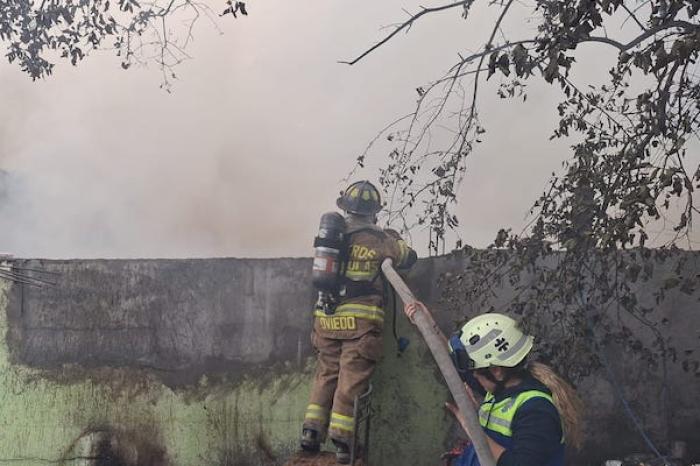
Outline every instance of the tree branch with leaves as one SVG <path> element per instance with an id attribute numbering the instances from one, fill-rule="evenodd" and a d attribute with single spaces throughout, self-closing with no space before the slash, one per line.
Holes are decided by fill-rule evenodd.
<path id="1" fill-rule="evenodd" d="M 389 139 L 400 142 L 390 154 L 390 162 L 380 174 L 383 185 L 394 196 L 389 206 L 422 203 L 432 211 L 441 210 L 441 216 L 417 216 L 417 223 L 428 223 L 439 239 L 458 224 L 451 210 L 467 158 L 484 133 L 484 125 L 479 123 L 478 98 L 480 81 L 500 76 L 499 96 L 526 98 L 527 80 L 540 78 L 560 88 L 565 97 L 557 110 L 561 117 L 553 138 L 579 137 L 566 173 L 556 178 L 574 188 L 549 192 L 564 201 L 580 183 L 592 183 L 598 210 L 595 220 L 606 228 L 621 221 L 628 228 L 615 228 L 613 236 L 597 235 L 599 246 L 643 244 L 648 235 L 639 224 L 649 219 L 658 220 L 660 215 L 649 203 L 668 210 L 671 196 L 687 195 L 688 204 L 677 221 L 678 231 L 686 231 L 695 211 L 690 194 L 696 170 L 688 170 L 683 164 L 686 141 L 697 136 L 699 115 L 697 61 L 700 44 L 700 27 L 697 23 L 698 4 L 689 0 L 648 2 L 640 11 L 622 0 L 565 2 L 535 1 L 530 8 L 538 21 L 536 32 L 530 37 L 509 38 L 502 25 L 514 2 L 491 2 L 490 6 L 501 10 L 482 49 L 465 57 L 461 55 L 445 76 L 417 89 L 419 97 L 409 126 L 394 125 L 383 131 Z M 586 43 L 592 43 L 618 51 L 617 65 L 610 71 L 610 83 L 599 88 L 581 90 L 571 75 L 579 46 Z M 461 8 L 467 21 L 473 1 L 463 1 L 432 8 L 424 8 L 399 25 L 377 44 L 346 64 L 355 64 L 427 15 L 450 8 Z M 439 151 L 435 147 L 435 138 L 430 138 L 431 150 L 426 150 L 429 137 L 445 119 L 455 120 L 455 115 L 459 116 L 452 138 L 447 138 Z M 612 35 L 606 25 L 619 20 L 621 15 L 631 18 L 633 27 L 638 29 L 631 37 L 628 28 L 619 28 L 619 38 Z M 629 81 L 641 77 L 653 83 L 647 89 L 632 91 Z M 470 92 L 462 92 L 466 79 L 471 79 Z M 542 200 L 537 207 L 558 205 Z M 364 153 L 358 161 L 362 165 L 368 154 Z M 641 13 L 646 13 L 645 25 L 640 18 Z M 639 187 L 640 176 L 647 189 Z M 500 34 L 504 39 L 498 43 L 494 40 Z M 537 215 L 548 215 L 543 207 Z M 586 180 L 576 176 L 586 172 Z M 437 253 L 437 242 L 430 246 Z M 415 224 L 404 221 L 405 228 Z"/>
<path id="2" fill-rule="evenodd" d="M 0 40 L 6 43 L 6 57 L 10 63 L 15 63 L 34 80 L 52 75 L 56 61 L 65 60 L 75 66 L 94 50 L 104 48 L 112 48 L 121 59 L 121 66 L 126 69 L 134 65 L 152 62 L 157 64 L 163 75 L 162 87 L 169 89 L 174 75 L 174 67 L 190 57 L 185 50 L 191 40 L 193 27 L 202 18 L 206 18 L 216 27 L 216 16 L 232 15 L 247 15 L 246 2 L 228 0 L 222 13 L 218 15 L 204 2 L 189 0 L 146 1 L 142 0 L 12 0 L 0 2 Z M 176 18 L 185 26 L 171 27 L 171 23 Z"/>
<path id="3" fill-rule="evenodd" d="M 677 247 L 694 248 L 689 236 L 696 212 L 695 192 L 700 186 L 700 166 L 686 166 L 689 142 L 700 143 L 700 45 L 699 2 L 692 0 L 573 0 L 568 2 L 541 0 L 515 4 L 506 0 L 487 3 L 497 13 L 483 46 L 466 56 L 461 54 L 445 74 L 417 88 L 418 100 L 411 115 L 383 129 L 379 135 L 394 145 L 379 172 L 379 179 L 389 197 L 387 221 L 409 231 L 419 226 L 430 229 L 430 253 L 441 253 L 450 230 L 459 234 L 459 222 L 454 209 L 459 199 L 459 185 L 486 132 L 489 116 L 479 111 L 479 94 L 484 92 L 484 81 L 500 80 L 495 94 L 504 99 L 526 100 L 528 83 L 536 79 L 550 84 L 562 97 L 554 111 L 559 118 L 550 138 L 570 141 L 571 151 L 562 169 L 555 171 L 539 199 L 534 198 L 529 220 L 520 234 L 503 227 L 486 250 L 477 250 L 456 241 L 455 250 L 467 255 L 467 268 L 460 273 L 444 277 L 445 302 L 471 312 L 499 311 L 520 315 L 537 334 L 549 336 L 541 347 L 542 357 L 576 380 L 601 366 L 598 341 L 615 341 L 666 372 L 666 362 L 682 360 L 683 368 L 700 377 L 700 363 L 692 358 L 692 348 L 682 352 L 665 332 L 665 319 L 656 309 L 672 292 L 697 297 L 698 277 L 689 274 L 688 255 L 677 252 Z M 577 79 L 576 62 L 584 45 L 609 51 L 614 63 L 597 87 Z M 466 22 L 475 21 L 472 0 L 421 10 L 399 25 L 379 43 L 347 63 L 356 64 L 420 20 L 424 22 L 432 10 L 460 9 Z M 357 160 L 359 168 L 373 155 L 371 146 Z M 639 295 L 655 285 L 653 303 Z M 521 10 L 520 16 L 513 14 L 516 4 Z"/>

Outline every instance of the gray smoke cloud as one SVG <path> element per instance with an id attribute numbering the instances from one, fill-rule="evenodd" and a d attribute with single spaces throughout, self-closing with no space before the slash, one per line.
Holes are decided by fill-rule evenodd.
<path id="1" fill-rule="evenodd" d="M 107 52 L 95 53 L 77 68 L 60 64 L 51 79 L 34 83 L 8 63 L 0 63 L 0 223 L 0 250 L 26 257 L 85 257 L 308 256 L 321 213 L 335 208 L 334 201 L 357 155 L 386 123 L 412 110 L 416 88 L 441 75 L 460 53 L 486 40 L 492 9 L 475 7 L 471 15 L 483 15 L 484 20 L 465 22 L 455 11 L 428 18 L 353 68 L 336 62 L 350 58 L 384 35 L 379 28 L 403 18 L 402 8 L 416 11 L 419 4 L 396 0 L 372 3 L 309 1 L 303 4 L 273 0 L 251 4 L 249 17 L 220 23 L 225 35 L 201 22 L 189 53 L 195 58 L 179 67 L 173 95 L 158 90 L 159 71 L 152 67 L 121 71 L 118 60 Z M 567 153 L 567 142 L 548 142 L 559 94 L 547 85 L 531 85 L 529 102 L 517 105 L 494 98 L 495 84 L 484 85 L 482 114 L 490 133 L 473 157 L 460 194 L 461 235 L 467 244 L 487 245 L 500 226 L 521 225 L 528 208 Z M 426 232 L 416 231 L 413 245 L 425 252 Z M 379 152 L 360 176 L 374 178 Z M 593 81 L 604 63 L 581 68 Z"/>

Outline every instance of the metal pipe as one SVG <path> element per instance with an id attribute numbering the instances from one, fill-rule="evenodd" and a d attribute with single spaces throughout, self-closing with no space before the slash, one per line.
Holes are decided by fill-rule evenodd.
<path id="1" fill-rule="evenodd" d="M 50 271 L 42 269 L 33 268 L 17 266 L 18 265 L 11 264 L 10 266 L 14 269 L 35 272 L 45 274 L 56 275 L 60 275 L 60 272 Z"/>
<path id="2" fill-rule="evenodd" d="M 471 400 L 461 379 L 458 374 L 446 347 L 444 343 L 444 339 L 440 330 L 420 309 L 413 318 L 418 329 L 423 337 L 435 360 L 462 415 L 466 422 L 467 433 L 473 444 L 481 466 L 495 466 L 495 461 L 489 447 L 485 433 L 478 422 L 477 408 Z M 382 270 L 385 276 L 405 304 L 417 301 L 410 289 L 399 275 L 393 268 L 391 259 L 386 259 L 382 264 Z"/>
<path id="3" fill-rule="evenodd" d="M 13 268 L 6 272 L 8 272 L 13 275 L 22 279 L 23 279 L 47 285 L 54 286 L 57 284 L 44 279 L 35 277 L 24 273 L 18 272 L 14 272 Z"/>
<path id="4" fill-rule="evenodd" d="M 13 274 L 0 270 L 0 278 L 3 278 L 16 283 L 31 285 L 35 286 L 39 286 L 41 285 L 35 283 L 18 277 Z"/>

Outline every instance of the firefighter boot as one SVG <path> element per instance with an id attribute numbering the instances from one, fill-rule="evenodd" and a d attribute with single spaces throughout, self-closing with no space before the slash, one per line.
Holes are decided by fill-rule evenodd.
<path id="1" fill-rule="evenodd" d="M 350 464 L 351 460 L 351 455 L 350 448 L 348 444 L 342 441 L 336 439 L 332 439 L 333 443 L 336 448 L 336 459 L 337 463 L 342 464 Z"/>
<path id="2" fill-rule="evenodd" d="M 311 452 L 318 452 L 320 449 L 320 437 L 319 432 L 313 429 L 307 428 L 302 429 L 302 434 L 300 443 L 301 447 L 304 451 Z"/>

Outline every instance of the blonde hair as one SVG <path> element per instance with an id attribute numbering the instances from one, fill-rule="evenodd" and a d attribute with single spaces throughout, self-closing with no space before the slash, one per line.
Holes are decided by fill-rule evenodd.
<path id="1" fill-rule="evenodd" d="M 562 422 L 564 437 L 567 444 L 579 449 L 581 448 L 584 438 L 583 429 L 583 419 L 584 404 L 573 387 L 559 376 L 547 365 L 537 362 L 530 362 L 527 366 L 528 370 L 533 377 L 543 384 L 551 391 L 554 404 L 560 415 Z"/>

